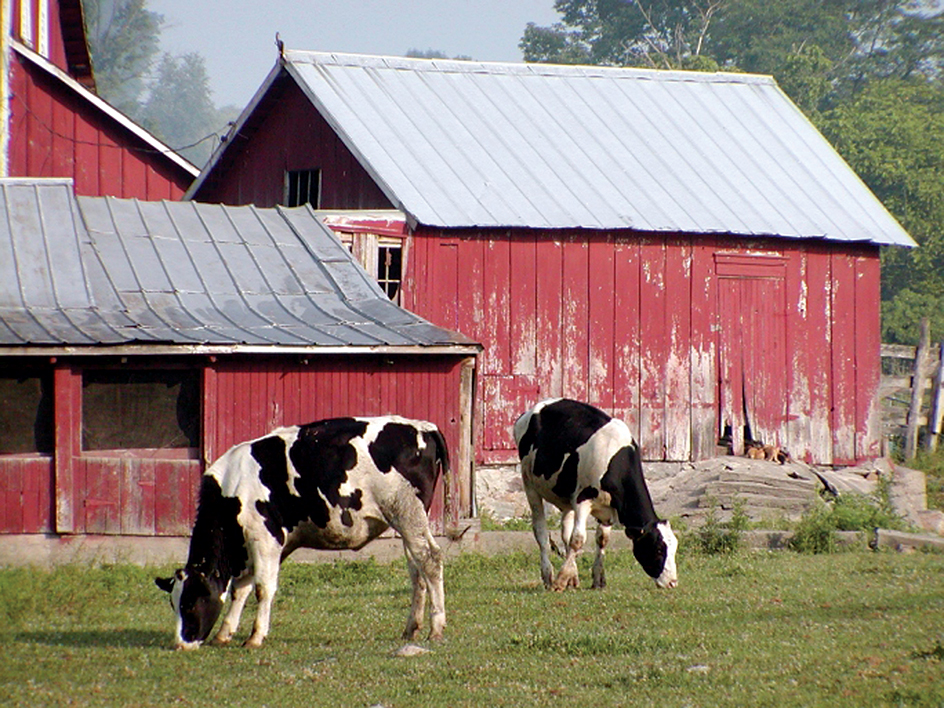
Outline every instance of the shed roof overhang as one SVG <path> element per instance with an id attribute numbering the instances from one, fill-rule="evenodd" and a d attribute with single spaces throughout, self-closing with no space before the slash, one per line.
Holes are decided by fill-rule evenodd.
<path id="1" fill-rule="evenodd" d="M 421 346 L 400 346 L 392 345 L 370 346 L 308 346 L 196 345 L 128 344 L 112 346 L 0 346 L 0 357 L 62 358 L 67 357 L 176 357 L 199 356 L 212 357 L 242 355 L 297 356 L 310 357 L 333 356 L 460 356 L 465 357 L 478 355 L 483 349 L 481 344 L 469 342 L 463 342 L 453 345 Z"/>

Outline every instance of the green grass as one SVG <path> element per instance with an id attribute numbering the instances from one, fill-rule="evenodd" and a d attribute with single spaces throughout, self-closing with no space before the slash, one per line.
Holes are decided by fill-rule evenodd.
<path id="1" fill-rule="evenodd" d="M 153 584 L 153 575 L 170 570 L 117 566 L 98 569 L 71 567 L 50 571 L 0 569 L 0 706 L 384 706 L 394 708 L 409 706 L 942 706 L 944 696 L 944 554 L 860 551 L 816 556 L 782 553 L 689 554 L 683 549 L 679 560 L 680 586 L 673 591 L 658 591 L 625 550 L 608 555 L 608 588 L 601 592 L 584 587 L 561 594 L 547 593 L 540 584 L 536 553 L 515 553 L 493 559 L 467 553 L 447 566 L 447 638 L 426 655 L 394 658 L 410 598 L 404 563 L 344 562 L 320 565 L 285 564 L 268 643 L 260 650 L 206 647 L 194 652 L 171 652 L 172 619 L 166 597 Z M 254 609 L 250 602 L 238 639 L 246 638 Z M 588 585 L 590 553 L 581 558 L 582 581 Z"/>

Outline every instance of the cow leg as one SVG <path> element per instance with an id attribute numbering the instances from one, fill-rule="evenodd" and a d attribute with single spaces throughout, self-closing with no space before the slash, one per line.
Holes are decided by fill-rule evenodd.
<path id="1" fill-rule="evenodd" d="M 431 611 L 429 640 L 442 640 L 446 621 L 444 601 L 443 566 L 442 552 L 429 530 L 424 512 L 423 517 L 423 529 L 401 530 L 414 585 L 413 603 L 404 634 L 404 638 L 413 639 L 421 624 L 427 590 L 430 597 Z M 414 566 L 418 576 L 413 579 Z"/>
<path id="2" fill-rule="evenodd" d="M 579 587 L 579 579 L 576 559 L 584 544 L 586 535 L 586 524 L 591 508 L 590 502 L 584 502 L 576 506 L 572 513 L 565 513 L 562 519 L 562 534 L 567 545 L 567 554 L 560 572 L 552 587 L 553 591 L 562 591 L 569 587 Z"/>
<path id="3" fill-rule="evenodd" d="M 561 555 L 566 556 L 566 550 L 570 544 L 574 526 L 575 513 L 572 508 L 567 510 L 562 511 L 561 522 L 561 534 L 562 546 L 565 551 Z"/>
<path id="4" fill-rule="evenodd" d="M 404 639 L 412 640 L 422 627 L 425 611 L 427 586 L 420 569 L 408 549 L 406 542 L 404 540 L 404 553 L 406 557 L 413 592 L 412 599 L 411 612 L 403 635 Z"/>
<path id="5" fill-rule="evenodd" d="M 597 549 L 592 571 L 593 582 L 591 587 L 600 589 L 605 588 L 606 584 L 604 565 L 605 549 L 608 544 L 611 528 L 609 524 L 600 523 L 597 528 L 596 539 Z"/>
<path id="6" fill-rule="evenodd" d="M 238 628 L 242 612 L 248 598 L 253 585 L 252 580 L 252 575 L 248 573 L 242 577 L 232 581 L 232 601 L 221 625 L 212 642 L 215 645 L 225 645 L 229 643 Z"/>
<path id="7" fill-rule="evenodd" d="M 541 575 L 545 588 L 551 589 L 553 580 L 553 567 L 550 560 L 550 541 L 544 507 L 544 502 L 540 495 L 525 481 L 525 488 L 526 494 L 531 510 L 533 535 L 539 547 Z"/>
<path id="8" fill-rule="evenodd" d="M 272 604 L 277 590 L 280 554 L 280 548 L 277 547 L 258 554 L 254 562 L 255 588 L 255 594 L 257 602 L 257 610 L 251 635 L 242 646 L 249 648 L 256 648 L 261 646 L 269 630 Z"/>

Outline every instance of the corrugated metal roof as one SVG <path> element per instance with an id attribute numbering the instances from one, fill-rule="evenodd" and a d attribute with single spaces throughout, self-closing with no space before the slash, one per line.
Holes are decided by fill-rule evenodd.
<path id="1" fill-rule="evenodd" d="M 284 66 L 396 206 L 421 224 L 443 227 L 626 228 L 656 232 L 718 233 L 914 245 L 912 239 L 770 77 L 743 74 L 679 72 L 616 68 L 405 59 L 295 51 L 285 51 Z M 274 70 L 257 97 L 278 77 Z"/>
<path id="2" fill-rule="evenodd" d="M 477 346 L 461 335 L 433 325 L 392 303 L 328 228 L 307 207 L 266 209 L 181 202 L 152 202 L 106 197 L 75 197 L 71 180 L 0 179 L 0 347 L 170 344 L 225 351 L 247 347 L 395 348 Z"/>

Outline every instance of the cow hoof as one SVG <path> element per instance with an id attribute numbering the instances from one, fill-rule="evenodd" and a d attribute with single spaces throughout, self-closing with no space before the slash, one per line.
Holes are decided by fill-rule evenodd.
<path id="1" fill-rule="evenodd" d="M 257 639 L 253 637 L 251 637 L 245 641 L 242 646 L 245 648 L 252 649 L 259 648 L 262 646 L 263 640 L 262 638 Z"/>
<path id="2" fill-rule="evenodd" d="M 182 643 L 177 643 L 172 647 L 176 651 L 193 651 L 199 648 L 200 644 L 199 642 L 186 642 Z"/>

